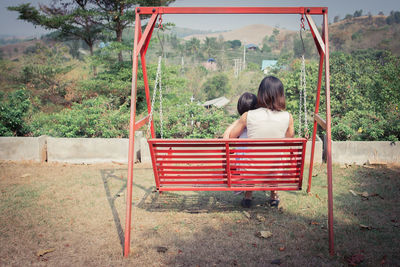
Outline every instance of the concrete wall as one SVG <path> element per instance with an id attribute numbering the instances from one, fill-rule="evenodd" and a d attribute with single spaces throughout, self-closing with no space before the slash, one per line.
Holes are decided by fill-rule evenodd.
<path id="1" fill-rule="evenodd" d="M 360 165 L 368 162 L 369 161 L 374 161 L 391 163 L 400 162 L 400 142 L 378 141 L 332 141 L 332 159 L 333 163 L 337 163 L 342 164 L 346 163 L 349 164 L 355 163 Z"/>
<path id="2" fill-rule="evenodd" d="M 129 139 L 81 138 L 55 138 L 42 136 L 40 137 L 0 137 L 0 160 L 31 160 L 41 162 L 47 160 L 51 162 L 82 163 L 91 163 L 114 162 L 127 163 L 128 157 L 128 149 Z M 384 142 L 332 142 L 332 155 L 333 163 L 344 164 L 363 164 L 369 161 L 375 161 L 391 163 L 394 162 L 400 162 L 400 143 Z M 147 162 L 151 162 L 147 141 L 143 136 L 142 132 L 136 132 L 135 143 L 135 161 Z M 316 142 L 314 158 L 314 162 L 318 163 L 322 163 L 322 151 L 323 147 L 322 142 Z M 311 146 L 311 141 L 307 145 L 305 162 L 310 162 Z"/>
<path id="3" fill-rule="evenodd" d="M 99 163 L 112 162 L 127 163 L 128 161 L 129 139 L 125 138 L 118 139 L 116 138 L 57 138 L 47 137 L 47 154 L 49 162 L 85 163 Z M 143 137 L 142 132 L 136 132 L 135 137 L 135 146 L 134 161 L 136 162 L 140 157 L 140 141 Z"/>
<path id="4" fill-rule="evenodd" d="M 0 160 L 5 160 L 34 161 L 41 162 L 46 160 L 46 136 L 39 137 L 0 137 Z"/>

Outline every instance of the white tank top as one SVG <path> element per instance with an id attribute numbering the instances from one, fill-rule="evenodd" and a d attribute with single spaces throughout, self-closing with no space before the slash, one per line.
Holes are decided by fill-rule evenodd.
<path id="1" fill-rule="evenodd" d="M 284 138 L 286 133 L 289 126 L 289 113 L 286 111 L 273 111 L 269 109 L 265 108 L 259 108 L 257 109 L 248 111 L 247 118 L 247 132 L 248 138 Z"/>

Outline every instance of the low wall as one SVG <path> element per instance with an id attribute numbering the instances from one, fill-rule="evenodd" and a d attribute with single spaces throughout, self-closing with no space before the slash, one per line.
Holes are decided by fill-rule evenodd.
<path id="1" fill-rule="evenodd" d="M 129 139 L 125 138 L 59 138 L 47 137 L 47 156 L 49 162 L 85 163 L 105 163 L 110 162 L 127 163 L 128 161 Z M 140 158 L 140 141 L 143 137 L 142 132 L 136 132 L 135 137 L 135 146 L 134 161 L 137 162 Z"/>
<path id="2" fill-rule="evenodd" d="M 332 141 L 332 159 L 333 163 L 345 164 L 353 164 L 353 163 L 361 165 L 367 163 L 370 161 L 392 163 L 400 162 L 400 142 L 378 141 Z"/>
<path id="3" fill-rule="evenodd" d="M 81 163 L 101 163 L 112 162 L 127 163 L 128 159 L 128 148 L 129 140 L 113 138 L 112 139 L 98 138 L 57 138 L 43 136 L 39 137 L 0 137 L 0 160 L 29 160 L 41 162 L 47 161 L 52 162 Z M 357 142 L 353 141 L 339 142 L 332 142 L 332 157 L 333 163 L 342 164 L 364 164 L 370 161 L 386 162 L 389 163 L 400 162 L 400 143 L 386 142 Z M 135 137 L 135 154 L 134 161 L 151 162 L 147 141 L 143 136 L 143 132 L 136 132 Z M 322 153 L 323 147 L 322 142 L 316 142 L 314 157 L 314 162 L 318 163 L 322 163 Z M 310 162 L 311 146 L 311 141 L 307 145 L 305 162 Z"/>
<path id="4" fill-rule="evenodd" d="M 34 161 L 41 162 L 46 161 L 46 136 L 39 137 L 0 137 L 0 160 L 30 161 Z"/>

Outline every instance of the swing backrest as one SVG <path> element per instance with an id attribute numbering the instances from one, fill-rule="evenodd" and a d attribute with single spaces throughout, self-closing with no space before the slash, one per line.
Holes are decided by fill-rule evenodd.
<path id="1" fill-rule="evenodd" d="M 306 138 L 286 138 L 282 139 L 148 139 L 156 185 L 158 191 L 217 191 L 268 190 L 301 190 L 305 156 Z"/>

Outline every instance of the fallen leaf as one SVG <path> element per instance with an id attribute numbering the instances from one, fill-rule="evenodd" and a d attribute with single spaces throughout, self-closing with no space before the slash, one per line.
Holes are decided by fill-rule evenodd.
<path id="1" fill-rule="evenodd" d="M 321 199 L 317 193 L 315 196 L 315 197 L 320 200 L 321 200 Z"/>
<path id="2" fill-rule="evenodd" d="M 252 244 L 253 247 L 257 247 L 257 244 L 255 243 Z"/>
<path id="3" fill-rule="evenodd" d="M 243 211 L 243 213 L 245 216 L 246 217 L 249 219 L 251 218 L 250 212 L 249 214 L 247 211 Z"/>
<path id="4" fill-rule="evenodd" d="M 228 236 L 232 236 L 232 232 L 230 232 L 229 231 Z"/>
<path id="5" fill-rule="evenodd" d="M 286 248 L 283 246 L 281 247 L 279 247 L 279 251 L 285 251 Z"/>
<path id="6" fill-rule="evenodd" d="M 282 260 L 280 259 L 276 259 L 272 261 L 271 260 L 271 264 L 280 265 L 282 264 Z"/>
<path id="7" fill-rule="evenodd" d="M 257 214 L 256 217 L 257 220 L 261 222 L 265 221 L 266 219 L 261 215 Z"/>
<path id="8" fill-rule="evenodd" d="M 258 237 L 268 239 L 266 238 L 270 238 L 272 235 L 273 234 L 269 231 L 259 231 L 257 234 Z"/>
<path id="9" fill-rule="evenodd" d="M 360 224 L 360 228 L 364 230 L 370 230 L 373 228 L 371 226 L 367 226 L 367 225 Z"/>
<path id="10" fill-rule="evenodd" d="M 359 264 L 364 261 L 364 256 L 361 254 L 357 254 L 350 256 L 346 256 L 345 258 L 347 262 L 350 266 L 355 266 Z"/>
<path id="11" fill-rule="evenodd" d="M 320 223 L 313 221 L 309 223 L 312 225 L 319 225 Z"/>
<path id="12" fill-rule="evenodd" d="M 165 253 L 168 249 L 168 248 L 160 246 L 161 247 L 157 247 L 157 252 L 161 253 Z"/>
<path id="13" fill-rule="evenodd" d="M 21 178 L 24 178 L 30 176 L 32 175 L 30 173 L 26 173 L 22 175 L 21 174 Z"/>
<path id="14" fill-rule="evenodd" d="M 350 193 L 354 196 L 358 196 L 356 192 L 352 190 L 349 190 Z"/>
<path id="15" fill-rule="evenodd" d="M 178 252 L 179 253 L 183 253 L 183 251 L 179 249 Z"/>
<path id="16" fill-rule="evenodd" d="M 51 248 L 51 249 L 42 250 L 38 251 L 36 255 L 39 257 L 40 257 L 48 253 L 55 251 L 55 248 Z"/>
<path id="17" fill-rule="evenodd" d="M 365 191 L 361 193 L 361 196 L 365 198 L 368 198 L 369 196 L 368 192 Z"/>

